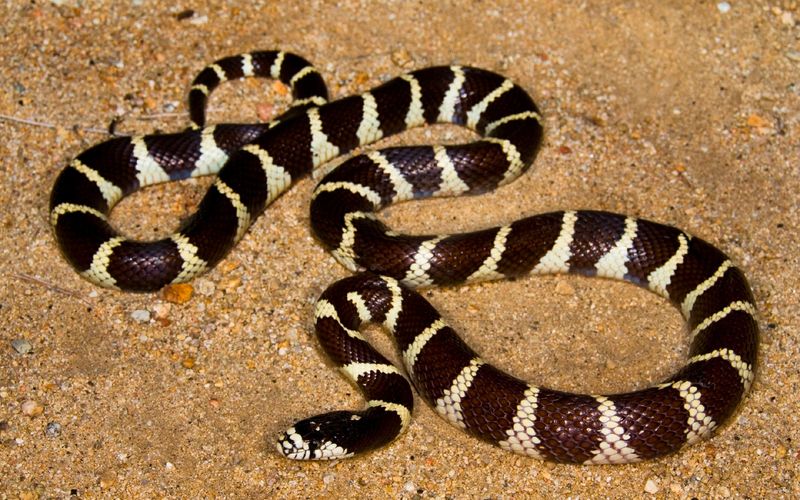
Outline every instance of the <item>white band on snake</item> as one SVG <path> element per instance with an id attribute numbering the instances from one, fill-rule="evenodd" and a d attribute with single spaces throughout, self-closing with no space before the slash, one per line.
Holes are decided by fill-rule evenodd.
<path id="1" fill-rule="evenodd" d="M 464 125 L 482 136 L 471 144 L 388 148 L 353 157 L 322 179 L 311 198 L 311 223 L 318 238 L 347 269 L 365 272 L 332 284 L 318 301 L 315 310 L 317 336 L 326 353 L 363 392 L 368 404 L 363 411 L 337 411 L 297 422 L 277 442 L 280 453 L 294 459 L 336 459 L 368 451 L 392 442 L 409 424 L 413 403 L 411 386 L 449 422 L 480 438 L 514 452 L 552 461 L 591 464 L 635 462 L 664 455 L 711 435 L 732 414 L 755 378 L 759 333 L 754 302 L 745 277 L 718 248 L 672 227 L 613 213 L 579 210 L 536 215 L 496 228 L 466 234 L 410 236 L 392 232 L 374 214 L 391 203 L 427 197 L 482 193 L 512 181 L 529 168 L 543 139 L 540 112 L 525 91 L 506 78 L 485 70 L 460 66 L 426 68 L 395 78 L 365 93 L 329 102 L 321 75 L 305 60 L 290 53 L 269 51 L 223 58 L 203 70 L 191 85 L 190 100 L 191 129 L 179 133 L 115 138 L 83 152 L 60 173 L 51 193 L 51 223 L 61 251 L 82 276 L 102 286 L 133 291 L 155 291 L 168 284 L 187 281 L 218 264 L 274 199 L 318 166 L 353 149 L 416 126 L 443 122 Z M 436 310 L 412 288 L 552 273 L 576 273 L 628 281 L 658 293 L 680 309 L 691 333 L 689 360 L 679 372 L 653 387 L 625 394 L 605 395 L 570 394 L 525 383 L 491 366 L 460 340 Z M 119 234 L 108 222 L 108 213 L 121 198 L 146 185 L 210 174 L 217 176 L 195 213 L 173 234 L 156 242 L 133 241 Z M 205 106 L 210 92 L 224 80 L 252 76 L 276 78 L 290 85 L 296 104 L 272 123 L 205 125 Z M 366 322 L 380 323 L 395 336 L 405 367 L 405 375 L 370 346 L 358 330 Z"/>

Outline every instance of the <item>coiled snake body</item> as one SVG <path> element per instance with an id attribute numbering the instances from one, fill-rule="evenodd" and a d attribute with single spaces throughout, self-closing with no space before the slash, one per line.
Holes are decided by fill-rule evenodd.
<path id="1" fill-rule="evenodd" d="M 115 138 L 83 152 L 61 172 L 51 192 L 51 223 L 62 253 L 82 276 L 99 285 L 126 290 L 154 291 L 169 283 L 187 281 L 218 263 L 243 235 L 256 217 L 297 179 L 338 155 L 404 130 L 428 123 L 449 122 L 467 126 L 483 137 L 464 145 L 386 148 L 352 158 L 322 179 L 311 197 L 311 222 L 317 236 L 349 270 L 369 270 L 328 287 L 315 306 L 316 328 L 321 345 L 345 375 L 357 384 L 368 400 L 365 411 L 328 413 L 296 423 L 278 441 L 279 452 L 294 459 L 329 459 L 349 456 L 388 444 L 408 426 L 414 401 L 407 377 L 368 344 L 358 330 L 365 321 L 383 324 L 396 337 L 407 373 L 420 395 L 452 424 L 511 451 L 549 460 L 578 463 L 625 463 L 661 456 L 708 436 L 732 414 L 754 378 L 759 337 L 754 301 L 744 276 L 721 251 L 672 227 L 613 213 L 580 210 L 540 214 L 500 227 L 467 234 L 410 236 L 392 232 L 373 213 L 391 203 L 418 198 L 481 193 L 514 180 L 530 166 L 541 142 L 542 130 L 540 112 L 524 90 L 497 74 L 469 67 L 432 67 L 409 73 L 362 94 L 328 103 L 324 80 L 303 58 L 284 52 L 258 52 L 222 59 L 203 70 L 194 81 L 189 99 L 193 129 L 173 134 Z M 605 395 L 572 394 L 527 384 L 485 363 L 412 288 L 518 276 L 526 274 L 577 273 L 634 282 L 668 299 L 682 312 L 691 333 L 690 359 L 683 369 L 659 385 L 627 394 Z M 109 225 L 107 215 L 120 198 L 145 185 L 213 173 L 218 175 L 194 214 L 177 232 L 158 242 L 137 242 L 125 238 Z M 218 83 L 247 75 L 277 78 L 291 86 L 296 104 L 272 123 L 204 126 L 206 98 Z"/>

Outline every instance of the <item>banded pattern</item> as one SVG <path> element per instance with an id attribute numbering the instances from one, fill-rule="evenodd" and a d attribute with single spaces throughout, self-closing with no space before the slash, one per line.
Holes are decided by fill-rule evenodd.
<path id="1" fill-rule="evenodd" d="M 319 238 L 345 267 L 372 271 L 333 284 L 315 305 L 316 330 L 324 350 L 367 397 L 366 410 L 333 412 L 295 423 L 277 443 L 281 454 L 294 459 L 330 459 L 351 456 L 389 443 L 409 425 L 413 402 L 411 386 L 401 371 L 373 349 L 358 330 L 364 322 L 379 322 L 396 336 L 407 373 L 423 398 L 451 423 L 506 449 L 542 459 L 589 464 L 633 462 L 660 456 L 710 435 L 731 414 L 753 381 L 757 357 L 758 329 L 754 301 L 744 276 L 719 249 L 669 226 L 608 212 L 568 211 L 537 215 L 496 228 L 466 234 L 409 236 L 390 231 L 374 213 L 389 204 L 418 198 L 483 193 L 513 180 L 529 167 L 541 145 L 542 127 L 538 109 L 525 91 L 509 80 L 488 71 L 460 66 L 425 68 L 394 79 L 363 94 L 326 103 L 327 93 L 320 75 L 301 57 L 282 52 L 256 52 L 219 60 L 202 71 L 193 82 L 189 97 L 192 126 L 182 133 L 117 138 L 84 151 L 61 172 L 51 192 L 50 214 L 55 236 L 65 257 L 85 278 L 106 287 L 140 291 L 156 290 L 166 284 L 188 280 L 218 263 L 273 200 L 316 167 L 352 149 L 426 123 L 447 122 L 463 125 L 483 136 L 470 144 L 388 148 L 353 157 L 322 179 L 312 196 L 311 223 Z M 416 287 L 565 272 L 629 281 L 665 297 L 681 310 L 691 332 L 690 359 L 685 368 L 657 386 L 628 394 L 606 395 L 570 394 L 528 384 L 497 370 L 464 344 L 430 304 L 411 289 Z M 120 235 L 107 223 L 110 210 L 124 196 L 148 184 L 217 173 L 217 177 L 195 213 L 176 233 L 156 242 L 135 242 Z M 252 76 L 277 78 L 291 86 L 295 105 L 271 123 L 205 125 L 205 106 L 210 92 L 224 80 Z"/>
<path id="2" fill-rule="evenodd" d="M 193 82 L 189 97 L 192 125 L 189 130 L 178 133 L 114 138 L 86 150 L 65 167 L 56 180 L 50 196 L 50 221 L 62 254 L 83 277 L 101 286 L 132 291 L 155 291 L 167 284 L 187 281 L 218 263 L 271 201 L 309 168 L 303 161 L 309 155 L 302 144 L 285 144 L 275 139 L 284 135 L 271 129 L 296 129 L 309 109 L 327 101 L 327 89 L 320 75 L 301 57 L 280 51 L 263 51 L 220 59 L 199 73 Z M 108 213 L 123 197 L 147 185 L 218 173 L 218 177 L 203 199 L 196 213 L 175 233 L 157 241 L 145 242 L 130 240 L 120 235 L 108 222 Z M 246 76 L 277 78 L 291 86 L 294 106 L 272 122 L 264 124 L 219 124 L 205 127 L 205 106 L 210 92 L 223 81 Z"/>
<path id="3" fill-rule="evenodd" d="M 323 293 L 317 305 L 316 330 L 323 348 L 367 397 L 370 412 L 375 400 L 384 401 L 391 394 L 406 394 L 400 374 L 357 332 L 363 322 L 380 323 L 394 335 L 409 377 L 422 398 L 449 422 L 480 438 L 517 453 L 546 460 L 586 464 L 620 464 L 656 458 L 707 437 L 731 415 L 753 381 L 757 359 L 758 329 L 753 298 L 743 274 L 717 249 L 672 227 L 608 212 L 570 211 L 536 215 L 499 228 L 467 234 L 429 237 L 413 237 L 392 233 L 371 217 L 360 218 L 350 243 L 358 248 L 392 244 L 411 249 L 405 259 L 381 261 L 383 277 L 367 272 L 336 282 Z M 618 279 L 641 285 L 666 298 L 683 313 L 692 336 L 688 365 L 659 385 L 627 394 L 603 395 L 573 394 L 536 386 L 517 379 L 488 364 L 458 337 L 433 307 L 410 287 L 420 284 L 453 284 L 469 280 L 567 272 Z M 279 451 L 292 458 L 340 458 L 356 451 L 346 445 L 335 451 L 316 439 L 330 427 L 362 445 L 373 434 L 372 423 L 362 422 L 360 413 L 333 412 L 298 423 L 279 440 Z M 411 401 L 402 407 L 382 407 L 381 416 L 390 420 L 374 447 L 389 441 L 406 427 Z M 335 176 L 339 189 L 324 189 L 329 180 L 323 180 L 317 191 L 341 195 L 337 201 L 354 200 L 355 185 Z M 347 366 L 357 360 L 362 363 L 356 377 Z M 364 210 L 367 200 L 352 204 L 350 210 Z M 331 225 L 316 221 L 323 228 Z"/>
<path id="4" fill-rule="evenodd" d="M 61 172 L 53 187 L 50 204 L 51 222 L 61 251 L 82 276 L 101 286 L 134 291 L 154 291 L 170 283 L 186 281 L 216 265 L 236 243 L 273 200 L 316 167 L 357 147 L 425 123 L 446 122 L 466 125 L 481 133 L 491 130 L 483 140 L 458 147 L 434 148 L 433 155 L 446 180 L 440 185 L 432 186 L 429 173 L 417 171 L 417 181 L 442 194 L 477 193 L 514 179 L 529 167 L 540 145 L 542 131 L 536 106 L 523 90 L 506 79 L 488 71 L 465 67 L 431 67 L 401 76 L 363 94 L 324 104 L 327 94 L 321 77 L 303 58 L 282 52 L 259 52 L 221 59 L 203 70 L 194 81 L 190 93 L 191 129 L 181 133 L 112 139 L 83 152 Z M 176 233 L 156 242 L 129 241 L 108 224 L 108 213 L 121 198 L 146 185 L 214 173 L 218 176 L 195 212 Z M 228 124 L 204 127 L 207 96 L 223 80 L 247 76 L 275 77 L 291 85 L 296 105 L 271 124 Z M 430 149 L 394 149 L 359 158 L 386 158 L 387 171 L 391 176 L 393 156 L 400 153 L 421 166 Z M 455 173 L 456 165 L 471 163 L 473 179 L 464 181 Z M 345 247 L 343 257 L 354 259 Z"/>

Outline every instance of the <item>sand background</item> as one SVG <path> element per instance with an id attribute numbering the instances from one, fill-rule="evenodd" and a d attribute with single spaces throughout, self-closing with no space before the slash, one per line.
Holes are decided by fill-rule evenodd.
<path id="1" fill-rule="evenodd" d="M 798 255 L 800 164 L 800 17 L 797 1 L 731 2 L 729 10 L 715 2 L 520 2 L 516 1 L 430 2 L 302 1 L 53 2 L 17 0 L 0 4 L 0 158 L 0 325 L 0 495 L 4 498 L 122 497 L 363 498 L 612 497 L 799 497 Z M 275 48 L 297 52 L 318 65 L 334 97 L 360 92 L 405 71 L 435 64 L 470 64 L 502 72 L 531 92 L 546 118 L 546 142 L 532 171 L 510 185 L 480 198 L 429 201 L 391 208 L 383 215 L 397 230 L 462 231 L 500 224 L 534 213 L 567 208 L 591 208 L 624 212 L 675 225 L 719 245 L 747 272 L 759 306 L 763 337 L 758 379 L 735 420 L 712 440 L 655 462 L 619 467 L 582 467 L 547 464 L 506 453 L 450 427 L 419 399 L 410 430 L 392 446 L 359 459 L 330 463 L 298 463 L 279 458 L 271 443 L 293 420 L 325 410 L 362 405 L 360 395 L 325 362 L 311 333 L 312 302 L 327 285 L 348 273 L 312 238 L 307 205 L 315 181 L 306 178 L 275 203 L 220 266 L 194 283 L 194 296 L 184 304 L 171 304 L 158 294 L 127 294 L 102 290 L 81 279 L 60 257 L 48 226 L 47 202 L 52 181 L 68 160 L 101 139 L 112 120 L 121 134 L 172 131 L 185 127 L 184 100 L 192 76 L 215 58 L 250 50 Z M 658 298 L 624 283 L 555 276 L 432 291 L 427 295 L 480 353 L 516 375 L 561 389 L 597 392 L 631 390 L 667 377 L 684 361 L 687 343 L 678 313 Z M 169 231 L 196 206 L 208 180 L 151 188 L 122 202 L 112 219 L 129 234 L 148 238 Z M 245 81 L 225 85 L 212 96 L 210 121 L 253 121 L 283 108 L 286 98 L 268 81 Z M 453 126 L 413 131 L 381 144 L 451 142 L 471 135 Z M 397 359 L 387 336 L 372 328 L 367 332 Z M 24 338 L 32 350 L 22 355 L 10 343 Z"/>

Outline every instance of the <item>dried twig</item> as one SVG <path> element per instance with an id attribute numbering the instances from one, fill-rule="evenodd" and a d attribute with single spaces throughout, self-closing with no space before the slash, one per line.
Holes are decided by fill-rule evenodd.
<path id="1" fill-rule="evenodd" d="M 103 128 L 79 126 L 69 127 L 60 126 L 56 124 L 28 118 L 21 118 L 3 114 L 0 114 L 0 122 L 17 123 L 36 127 L 40 127 L 52 129 L 62 128 L 67 129 L 78 129 L 82 131 L 99 134 L 116 136 L 123 135 L 110 128 Z M 182 118 L 186 116 L 186 113 L 172 112 L 164 112 L 145 115 L 125 117 L 125 116 L 116 117 L 117 123 L 127 119 L 142 121 L 150 121 L 164 119 Z M 209 109 L 208 112 L 213 112 L 213 109 Z"/>
<path id="2" fill-rule="evenodd" d="M 92 308 L 93 304 L 87 300 L 80 294 L 76 291 L 57 286 L 38 277 L 22 273 L 12 273 L 13 276 L 24 281 L 25 281 L 40 285 L 52 291 L 74 297 L 86 304 L 88 306 Z"/>
<path id="3" fill-rule="evenodd" d="M 164 112 L 160 113 L 156 113 L 144 115 L 128 117 L 131 119 L 141 121 L 148 121 L 161 119 L 166 118 L 184 118 L 188 115 L 184 112 Z M 211 112 L 216 111 L 213 109 L 207 109 L 207 112 Z"/>
<path id="4" fill-rule="evenodd" d="M 68 128 L 66 127 L 60 127 L 57 125 L 52 123 L 40 121 L 32 119 L 20 118 L 8 115 L 0 114 L 0 121 L 3 121 L 11 123 L 17 123 L 53 129 L 62 128 Z M 91 127 L 77 127 L 86 132 L 104 134 L 108 134 L 108 130 Z"/>

